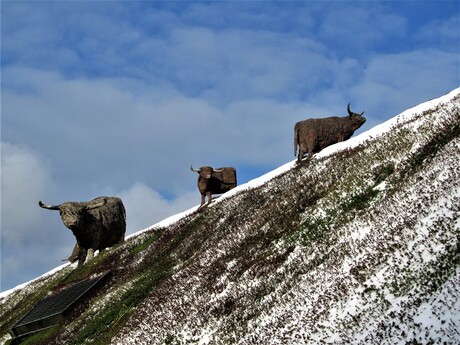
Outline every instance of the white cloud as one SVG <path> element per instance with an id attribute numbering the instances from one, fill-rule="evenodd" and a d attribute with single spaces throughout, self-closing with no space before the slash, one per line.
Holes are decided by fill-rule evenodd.
<path id="1" fill-rule="evenodd" d="M 326 47 L 312 39 L 292 35 L 288 33 L 281 33 L 266 31 L 256 31 L 237 29 L 214 30 L 207 28 L 192 28 L 179 28 L 171 32 L 171 36 L 164 41 L 164 52 L 160 53 L 155 70 L 163 70 L 170 74 L 169 78 L 175 81 L 178 88 L 186 94 L 206 95 L 208 100 L 212 102 L 216 100 L 231 101 L 237 99 L 255 97 L 296 97 L 302 88 L 312 88 L 319 81 L 318 74 L 329 72 L 329 60 Z"/>
<path id="2" fill-rule="evenodd" d="M 47 200 L 53 198 L 54 184 L 46 159 L 36 152 L 25 146 L 14 145 L 10 143 L 1 142 L 1 261 L 1 289 L 6 289 L 37 276 L 60 264 L 62 259 L 68 257 L 75 242 L 72 233 L 62 225 L 58 212 L 50 213 L 38 207 L 38 200 Z"/>
<path id="3" fill-rule="evenodd" d="M 42 211 L 38 206 L 38 201 L 42 198 L 50 195 L 50 190 L 52 186 L 50 175 L 47 165 L 36 153 L 26 147 L 18 146 L 2 142 L 1 145 L 1 197 L 2 241 L 6 241 L 7 244 L 15 244 L 20 241 L 24 240 L 33 234 L 34 229 L 38 231 L 44 223 Z M 35 238 L 40 237 L 36 235 L 32 235 Z"/>
<path id="4" fill-rule="evenodd" d="M 428 49 L 402 53 L 383 55 L 377 55 L 372 58 L 363 72 L 362 78 L 352 90 L 353 95 L 366 101 L 366 106 L 380 112 L 375 117 L 391 117 L 408 107 L 451 91 L 458 83 L 459 62 L 457 53 L 450 53 L 432 49 Z"/>
<path id="5" fill-rule="evenodd" d="M 338 45 L 335 49 L 345 49 L 349 52 L 355 51 L 356 53 L 361 54 L 366 50 L 383 42 L 403 36 L 406 36 L 408 31 L 408 21 L 404 16 L 394 12 L 390 12 L 377 3 L 372 4 L 355 2 L 351 6 L 347 3 L 338 3 L 333 8 L 329 8 L 320 22 L 319 31 L 323 39 L 331 40 Z"/>
<path id="6" fill-rule="evenodd" d="M 435 20 L 427 23 L 416 32 L 415 37 L 418 41 L 431 46 L 439 46 L 446 50 L 458 53 L 460 36 L 460 17 L 458 14 L 452 13 L 453 16 L 449 19 L 445 20 Z"/>
<path id="7" fill-rule="evenodd" d="M 142 95 L 120 87 L 118 80 L 103 80 L 65 79 L 57 74 L 31 69 L 9 68 L 3 73 L 16 83 L 4 92 L 4 113 L 10 119 L 6 125 L 6 132 L 12 140 L 26 143 L 46 154 L 54 164 L 57 181 L 72 181 L 73 186 L 59 185 L 62 193 L 72 187 L 87 192 L 77 197 L 89 198 L 98 194 L 101 189 L 121 185 L 127 188 L 136 181 L 144 181 L 161 193 L 179 193 L 190 188 L 193 181 L 188 170 L 190 164 L 223 165 L 243 163 L 268 165 L 280 160 L 278 153 L 284 150 L 280 138 L 287 136 L 291 142 L 291 116 L 297 116 L 294 110 L 299 103 L 283 103 L 265 98 L 231 102 L 224 110 L 203 99 L 188 97 L 176 92 L 161 91 L 159 96 L 155 90 L 146 86 Z M 19 133 L 13 128 L 22 128 Z"/>
<path id="8" fill-rule="evenodd" d="M 152 189 L 144 183 L 140 182 L 136 182 L 128 189 L 119 193 L 126 209 L 127 217 L 127 235 L 146 228 L 170 216 L 186 210 L 199 203 L 199 192 L 188 192 L 172 200 L 168 200 L 163 197 L 159 193 Z"/>

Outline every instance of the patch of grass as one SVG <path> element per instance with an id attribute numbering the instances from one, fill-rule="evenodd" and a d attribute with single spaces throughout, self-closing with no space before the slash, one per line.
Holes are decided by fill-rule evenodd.
<path id="1" fill-rule="evenodd" d="M 341 207 L 343 213 L 350 213 L 356 211 L 362 211 L 366 209 L 371 201 L 379 194 L 379 191 L 372 188 L 368 188 L 362 193 L 356 194 L 342 204 Z"/>
<path id="2" fill-rule="evenodd" d="M 48 341 L 56 334 L 58 327 L 54 326 L 52 327 L 47 329 L 39 332 L 25 339 L 25 340 L 19 343 L 22 345 L 47 345 L 51 342 Z M 14 344 L 14 340 L 12 343 Z"/>
<path id="3" fill-rule="evenodd" d="M 426 165 L 425 161 L 433 159 L 440 150 L 446 145 L 452 141 L 456 137 L 460 136 L 460 125 L 457 123 L 446 123 L 440 131 L 435 135 L 424 145 L 421 148 L 411 155 L 407 165 L 401 173 L 401 178 L 404 179 L 408 175 L 410 175 L 418 171 Z"/>
<path id="4" fill-rule="evenodd" d="M 151 234 L 151 235 L 147 237 L 147 239 L 137 246 L 131 249 L 129 255 L 134 255 L 145 250 L 146 249 L 160 237 L 163 232 L 161 231 L 156 231 Z"/>
<path id="5" fill-rule="evenodd" d="M 300 227 L 300 231 L 291 238 L 291 240 L 300 240 L 300 242 L 303 246 L 308 247 L 314 242 L 318 241 L 321 237 L 330 230 L 330 220 L 329 216 L 324 218 L 309 218 L 304 221 Z"/>
<path id="6" fill-rule="evenodd" d="M 393 162 L 388 162 L 383 164 L 382 164 L 377 167 L 373 169 L 373 175 L 374 185 L 377 185 L 386 180 L 389 176 L 393 174 L 395 170 L 395 167 Z"/>
<path id="7" fill-rule="evenodd" d="M 128 256 L 147 250 L 154 242 L 159 241 L 158 246 L 152 254 L 133 272 L 126 272 L 129 276 L 129 281 L 136 281 L 129 290 L 125 292 L 114 302 L 105 306 L 103 311 L 87 322 L 73 339 L 68 343 L 79 344 L 90 338 L 92 344 L 109 344 L 110 340 L 123 325 L 134 311 L 136 306 L 143 302 L 150 294 L 156 288 L 172 274 L 172 269 L 177 263 L 176 258 L 185 260 L 197 250 L 198 242 L 204 243 L 204 239 L 198 236 L 206 218 L 203 214 L 191 219 L 170 231 L 157 231 L 140 244 L 131 249 Z M 199 238 L 189 240 L 195 236 Z"/>
<path id="8" fill-rule="evenodd" d="M 140 278 L 136 280 L 135 284 L 119 298 L 116 302 L 106 306 L 102 312 L 90 321 L 79 331 L 77 336 L 70 343 L 78 345 L 89 339 L 93 339 L 91 344 L 108 344 L 112 336 L 123 326 L 124 322 L 131 314 L 136 306 L 142 302 L 157 286 L 170 276 L 172 267 L 174 266 L 173 260 L 167 255 L 162 257 L 157 257 L 155 263 L 152 267 L 145 269 L 142 273 Z"/>
<path id="9" fill-rule="evenodd" d="M 210 210 L 207 210 L 183 226 L 175 232 L 174 236 L 168 244 L 166 249 L 168 253 L 174 252 L 180 261 L 184 262 L 191 258 L 195 253 L 200 251 L 201 246 L 207 241 L 207 233 L 213 230 L 213 225 L 210 221 L 212 218 Z"/>
<path id="10" fill-rule="evenodd" d="M 98 255 L 83 265 L 75 268 L 62 278 L 58 286 L 74 284 L 75 283 L 89 278 L 91 275 L 105 271 L 111 270 L 114 266 L 117 260 L 114 259 L 115 253 L 115 249 L 123 244 L 120 244 L 113 247 L 100 251 Z"/>

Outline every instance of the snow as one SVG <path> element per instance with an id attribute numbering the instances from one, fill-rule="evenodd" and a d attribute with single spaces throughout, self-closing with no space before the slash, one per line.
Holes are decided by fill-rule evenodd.
<path id="1" fill-rule="evenodd" d="M 189 215 L 194 213 L 197 210 L 198 206 L 189 209 L 185 211 L 169 217 L 155 224 L 144 229 L 134 233 L 126 237 L 126 239 L 129 239 L 137 236 L 143 233 L 148 231 L 162 228 L 167 227 L 175 223 L 181 219 Z"/>

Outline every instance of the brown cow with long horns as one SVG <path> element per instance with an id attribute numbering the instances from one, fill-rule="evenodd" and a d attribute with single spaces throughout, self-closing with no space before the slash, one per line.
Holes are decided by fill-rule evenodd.
<path id="1" fill-rule="evenodd" d="M 364 112 L 360 114 L 355 113 L 350 110 L 350 102 L 347 109 L 349 115 L 344 117 L 331 117 L 315 119 L 309 119 L 295 123 L 294 132 L 294 155 L 297 155 L 297 147 L 299 147 L 298 162 L 302 161 L 303 156 L 307 153 L 307 160 L 311 159 L 313 154 L 318 152 L 330 145 L 347 140 L 352 136 L 354 132 L 364 124 L 366 120 L 363 116 Z"/>
<path id="2" fill-rule="evenodd" d="M 203 166 L 198 169 L 194 169 L 192 165 L 190 167 L 191 171 L 197 172 L 199 175 L 197 184 L 201 195 L 201 200 L 200 209 L 205 203 L 205 198 L 208 197 L 208 204 L 211 203 L 213 194 L 221 194 L 226 192 L 234 188 L 237 184 L 236 173 L 236 169 L 232 167 L 227 167 L 215 169 L 209 166 Z"/>

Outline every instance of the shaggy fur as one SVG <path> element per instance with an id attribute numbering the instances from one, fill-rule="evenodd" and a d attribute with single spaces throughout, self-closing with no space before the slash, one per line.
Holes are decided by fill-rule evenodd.
<path id="1" fill-rule="evenodd" d="M 301 162 L 305 154 L 308 154 L 307 160 L 311 159 L 312 155 L 333 144 L 347 140 L 352 136 L 355 131 L 365 123 L 366 119 L 362 116 L 363 113 L 359 114 L 351 112 L 348 105 L 349 116 L 343 117 L 332 117 L 316 119 L 309 119 L 295 123 L 294 132 L 294 155 L 297 155 L 297 146 L 299 149 L 298 162 Z"/>
<path id="2" fill-rule="evenodd" d="M 226 192 L 232 189 L 237 186 L 236 173 L 236 169 L 231 167 L 219 168 L 214 170 L 211 166 L 205 166 L 195 170 L 191 167 L 192 171 L 198 172 L 199 175 L 197 184 L 201 195 L 201 202 L 200 207 L 205 204 L 205 198 L 208 197 L 208 205 L 212 200 L 212 194 L 221 194 Z"/>
<path id="3" fill-rule="evenodd" d="M 92 258 L 95 250 L 102 250 L 124 241 L 126 229 L 126 214 L 124 206 L 120 198 L 114 197 L 99 197 L 87 202 L 66 202 L 56 206 L 50 206 L 39 202 L 40 207 L 52 210 L 59 210 L 64 225 L 71 230 L 76 238 L 77 243 L 69 259 L 72 262 L 79 260 L 79 265 Z"/>

